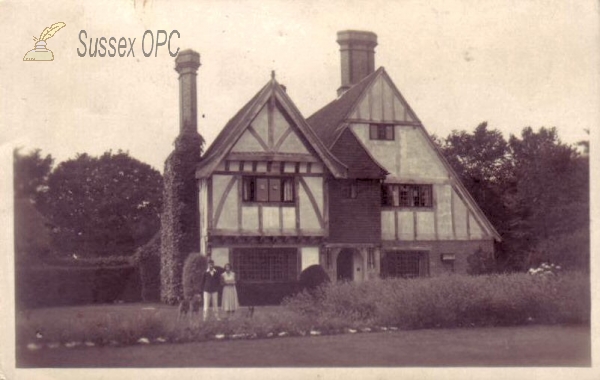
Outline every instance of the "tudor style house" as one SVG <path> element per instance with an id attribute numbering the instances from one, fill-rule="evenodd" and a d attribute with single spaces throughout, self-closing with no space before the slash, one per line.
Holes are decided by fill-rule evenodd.
<path id="1" fill-rule="evenodd" d="M 193 186 L 197 186 L 198 200 L 188 204 L 197 207 L 199 220 L 196 238 L 201 253 L 212 257 L 217 266 L 231 263 L 240 280 L 247 284 L 262 284 L 263 289 L 297 281 L 301 270 L 315 264 L 321 265 L 332 279 L 358 281 L 379 277 L 406 277 L 433 276 L 448 272 L 466 272 L 467 256 L 479 250 L 493 256 L 494 244 L 500 237 L 436 147 L 414 111 L 405 100 L 383 67 L 375 70 L 373 53 L 378 39 L 372 32 L 345 31 L 337 33 L 341 56 L 341 85 L 336 98 L 308 118 L 304 118 L 274 76 L 227 124 L 197 163 Z M 176 60 L 180 78 L 182 133 L 196 134 L 195 71 L 199 65 L 198 53 L 183 51 Z"/>

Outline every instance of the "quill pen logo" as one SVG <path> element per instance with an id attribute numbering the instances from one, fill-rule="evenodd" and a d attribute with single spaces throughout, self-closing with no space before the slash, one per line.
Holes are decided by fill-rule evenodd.
<path id="1" fill-rule="evenodd" d="M 58 22 L 49 27 L 46 27 L 41 34 L 39 38 L 34 37 L 34 41 L 36 41 L 34 49 L 27 52 L 22 61 L 53 61 L 54 57 L 52 51 L 46 48 L 46 41 L 53 36 L 59 30 L 67 25 L 63 22 Z"/>

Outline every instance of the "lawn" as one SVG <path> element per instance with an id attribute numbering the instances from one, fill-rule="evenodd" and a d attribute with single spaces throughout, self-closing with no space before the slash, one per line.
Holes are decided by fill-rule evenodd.
<path id="1" fill-rule="evenodd" d="M 358 367 L 373 366 L 377 367 L 468 366 L 472 367 L 521 366 L 591 366 L 590 331 L 588 327 L 568 326 L 525 326 L 516 327 L 422 330 L 353 334 L 313 337 L 293 337 L 238 341 L 217 341 L 183 344 L 142 345 L 123 347 L 99 347 L 45 349 L 37 351 L 31 351 L 22 348 L 17 351 L 19 367 L 60 367 L 65 368 L 90 367 L 324 367 Z"/>
<path id="2" fill-rule="evenodd" d="M 93 347 L 55 348 L 27 349 L 27 343 L 36 342 L 35 332 L 43 333 L 53 326 L 67 323 L 76 325 L 78 320 L 89 321 L 108 317 L 126 319 L 149 313 L 176 324 L 176 308 L 158 304 L 126 304 L 38 309 L 17 314 L 17 367 L 261 367 L 316 366 L 323 367 L 342 366 L 390 366 L 394 367 L 419 366 L 591 366 L 590 328 L 582 325 L 560 326 L 529 325 L 516 327 L 433 329 L 361 333 L 327 336 L 303 337 L 280 337 L 267 339 L 211 341 L 181 344 L 158 343 L 147 345 Z M 270 314 L 279 314 L 286 311 L 279 307 L 257 308 L 254 319 L 268 318 Z M 235 318 L 244 318 L 242 309 Z"/>

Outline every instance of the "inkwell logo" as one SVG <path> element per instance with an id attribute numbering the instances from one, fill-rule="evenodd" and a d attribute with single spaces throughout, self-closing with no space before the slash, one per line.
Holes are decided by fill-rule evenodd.
<path id="1" fill-rule="evenodd" d="M 53 36 L 59 30 L 67 25 L 63 22 L 59 22 L 54 24 L 50 27 L 46 27 L 38 39 L 34 36 L 35 45 L 35 49 L 31 50 L 24 55 L 23 61 L 53 61 L 54 57 L 52 52 L 46 48 L 46 41 Z"/>

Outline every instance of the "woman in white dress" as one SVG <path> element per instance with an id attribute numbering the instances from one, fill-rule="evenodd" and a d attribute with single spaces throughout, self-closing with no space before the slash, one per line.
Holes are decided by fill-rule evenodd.
<path id="1" fill-rule="evenodd" d="M 221 274 L 221 281 L 223 285 L 222 300 L 222 309 L 226 312 L 228 316 L 233 314 L 239 306 L 237 293 L 236 286 L 236 282 L 235 273 L 231 270 L 231 266 L 228 262 L 224 267 L 225 271 Z"/>

